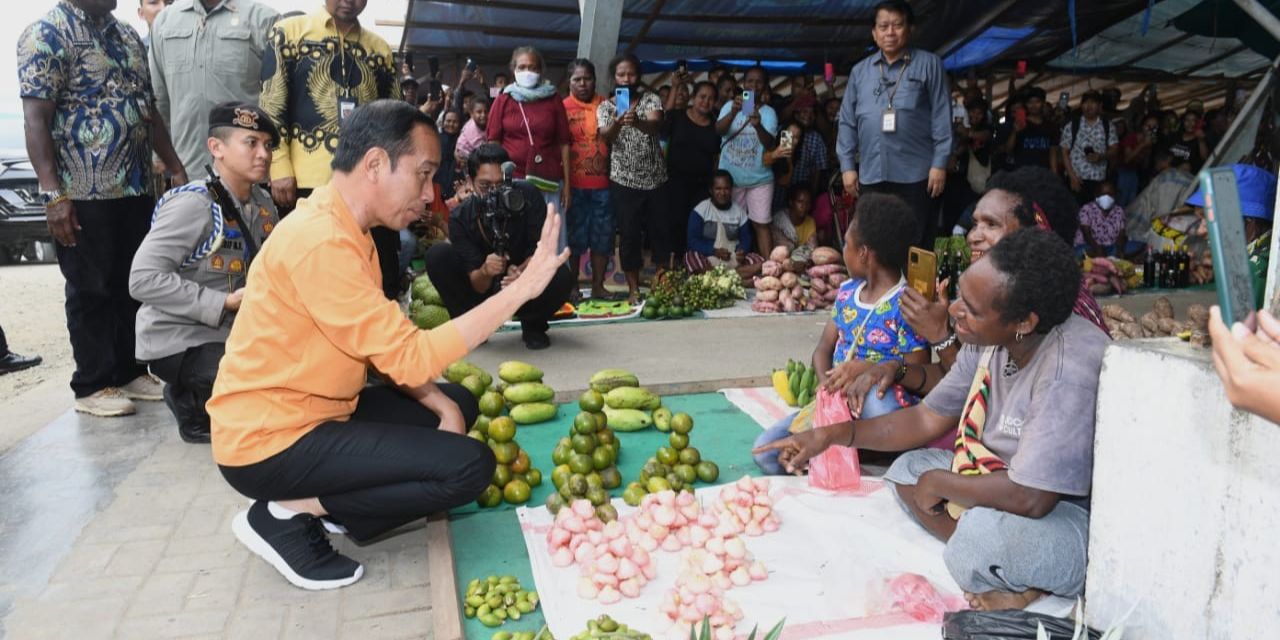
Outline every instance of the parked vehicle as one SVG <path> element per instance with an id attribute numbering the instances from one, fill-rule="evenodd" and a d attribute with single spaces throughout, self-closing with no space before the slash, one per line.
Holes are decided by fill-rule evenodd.
<path id="1" fill-rule="evenodd" d="M 39 190 L 37 177 L 29 160 L 24 157 L 0 158 L 0 265 L 18 262 L 25 257 L 28 261 L 45 262 L 56 261 L 53 239 L 46 222 L 45 211 L 38 199 Z"/>

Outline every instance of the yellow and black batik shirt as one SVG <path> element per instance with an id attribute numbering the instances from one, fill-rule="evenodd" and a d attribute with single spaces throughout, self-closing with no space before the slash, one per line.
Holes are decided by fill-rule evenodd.
<path id="1" fill-rule="evenodd" d="M 331 162 L 340 134 L 339 102 L 348 100 L 360 105 L 384 98 L 400 99 L 401 95 L 394 71 L 392 50 L 384 39 L 360 26 L 342 35 L 327 11 L 280 20 L 271 31 L 268 50 L 264 53 L 261 70 L 263 82 L 260 105 L 274 121 L 280 133 L 280 143 L 273 155 L 271 179 L 295 177 L 299 188 L 315 188 L 327 183 L 331 174 Z"/>

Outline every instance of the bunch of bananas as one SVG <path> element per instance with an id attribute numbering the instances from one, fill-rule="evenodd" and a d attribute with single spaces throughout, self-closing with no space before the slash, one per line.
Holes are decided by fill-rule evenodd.
<path id="1" fill-rule="evenodd" d="M 817 381 L 815 369 L 803 363 L 789 359 L 785 368 L 774 370 L 771 375 L 771 381 L 775 390 L 788 406 L 799 407 L 805 406 L 816 397 Z"/>

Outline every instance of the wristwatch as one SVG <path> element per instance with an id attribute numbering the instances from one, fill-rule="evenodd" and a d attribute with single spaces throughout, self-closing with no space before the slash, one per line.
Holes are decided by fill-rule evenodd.
<path id="1" fill-rule="evenodd" d="M 55 189 L 53 190 L 41 190 L 38 194 L 37 201 L 47 209 L 63 201 L 69 199 L 61 189 Z"/>

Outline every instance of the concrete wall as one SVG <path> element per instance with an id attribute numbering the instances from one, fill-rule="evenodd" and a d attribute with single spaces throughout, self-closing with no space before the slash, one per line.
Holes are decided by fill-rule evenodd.
<path id="1" fill-rule="evenodd" d="M 1210 352 L 1171 339 L 1133 341 L 1112 346 L 1106 354 L 1099 392 L 1086 608 L 1087 623 L 1099 629 L 1109 627 L 1137 603 L 1124 635 L 1125 640 L 1280 638 L 1280 426 L 1230 408 L 1211 363 Z"/>

